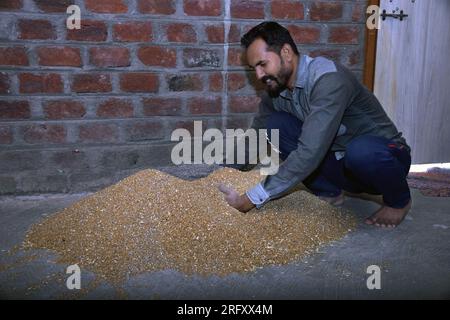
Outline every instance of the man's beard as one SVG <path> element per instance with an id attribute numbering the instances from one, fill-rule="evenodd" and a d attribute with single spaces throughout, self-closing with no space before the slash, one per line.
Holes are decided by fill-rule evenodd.
<path id="1" fill-rule="evenodd" d="M 287 87 L 288 79 L 290 78 L 290 74 L 288 70 L 285 69 L 284 64 L 282 61 L 282 66 L 280 71 L 279 72 L 276 77 L 269 75 L 264 76 L 261 80 L 266 86 L 266 90 L 271 97 L 278 97 L 280 93 L 286 89 Z"/>

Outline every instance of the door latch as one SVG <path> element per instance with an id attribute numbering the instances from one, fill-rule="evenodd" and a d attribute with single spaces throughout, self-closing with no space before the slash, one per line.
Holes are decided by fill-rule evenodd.
<path id="1" fill-rule="evenodd" d="M 408 15 L 403 13 L 405 12 L 402 9 L 399 14 L 396 14 L 394 10 L 393 9 L 392 14 L 390 14 L 386 13 L 386 10 L 383 10 L 382 14 L 380 14 L 381 17 L 383 21 L 388 17 L 390 17 L 396 19 L 400 19 L 398 20 L 403 21 L 404 18 L 408 17 Z"/>

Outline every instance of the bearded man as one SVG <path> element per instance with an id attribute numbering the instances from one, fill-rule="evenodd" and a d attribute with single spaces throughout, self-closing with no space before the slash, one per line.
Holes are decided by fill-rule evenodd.
<path id="1" fill-rule="evenodd" d="M 245 49 L 249 67 L 255 70 L 256 76 L 266 87 L 267 94 L 262 100 L 259 113 L 254 117 L 252 129 L 279 129 L 279 155 L 282 162 L 277 173 L 269 176 L 241 196 L 231 187 L 222 185 L 218 188 L 224 193 L 228 204 L 243 212 L 260 207 L 269 201 L 285 195 L 301 182 L 316 195 L 334 205 L 340 205 L 344 201 L 343 190 L 354 193 L 382 194 L 384 205 L 367 219 L 365 223 L 383 227 L 395 227 L 403 220 L 411 206 L 411 194 L 406 180 L 411 164 L 411 149 L 388 116 L 375 96 L 345 67 L 323 57 L 313 58 L 300 54 L 288 30 L 275 22 L 264 22 L 252 28 L 240 41 Z M 244 163 L 239 169 L 248 168 Z"/>

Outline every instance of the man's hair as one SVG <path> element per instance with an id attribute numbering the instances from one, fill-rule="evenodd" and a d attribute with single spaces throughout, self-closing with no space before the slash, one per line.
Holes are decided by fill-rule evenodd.
<path id="1" fill-rule="evenodd" d="M 299 55 L 299 52 L 288 30 L 276 22 L 270 21 L 261 23 L 254 27 L 244 35 L 241 39 L 241 44 L 247 49 L 256 39 L 260 38 L 266 42 L 269 50 L 280 54 L 282 48 L 286 43 L 289 44 L 296 55 Z"/>

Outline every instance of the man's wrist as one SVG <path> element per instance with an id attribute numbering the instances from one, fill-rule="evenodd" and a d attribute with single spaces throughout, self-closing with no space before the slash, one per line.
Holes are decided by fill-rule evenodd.
<path id="1" fill-rule="evenodd" d="M 254 208 L 255 206 L 255 204 L 253 204 L 245 193 L 244 194 L 240 196 L 240 199 L 239 210 L 243 212 L 247 212 Z"/>

